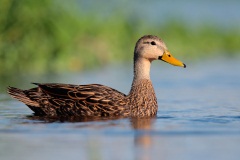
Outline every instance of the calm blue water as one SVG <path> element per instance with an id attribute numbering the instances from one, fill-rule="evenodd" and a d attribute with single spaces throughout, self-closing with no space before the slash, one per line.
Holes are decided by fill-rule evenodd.
<path id="1" fill-rule="evenodd" d="M 48 159 L 80 159 L 99 160 L 123 159 L 127 160 L 136 159 L 144 159 L 142 160 L 155 159 L 200 160 L 204 159 L 231 160 L 238 160 L 240 156 L 240 76 L 239 72 L 240 68 L 239 60 L 220 59 L 212 61 L 201 60 L 196 64 L 189 62 L 186 69 L 174 67 L 164 63 L 153 62 L 151 75 L 158 99 L 159 107 L 157 118 L 153 119 L 126 119 L 84 122 L 54 122 L 35 119 L 31 117 L 32 113 L 26 106 L 19 102 L 9 98 L 5 93 L 0 93 L 0 159 L 37 160 Z M 65 74 L 48 79 L 47 77 L 34 77 L 30 80 L 28 79 L 22 85 L 16 87 L 25 87 L 27 83 L 34 81 L 46 81 L 81 84 L 98 82 L 112 87 L 118 89 L 123 92 L 127 93 L 131 84 L 132 76 L 132 70 L 130 65 L 125 65 L 121 64 L 79 74 Z"/>

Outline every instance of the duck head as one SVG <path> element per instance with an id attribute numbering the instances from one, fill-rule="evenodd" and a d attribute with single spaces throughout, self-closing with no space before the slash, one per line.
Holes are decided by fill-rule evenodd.
<path id="1" fill-rule="evenodd" d="M 182 62 L 173 57 L 169 51 L 168 50 L 165 44 L 161 39 L 156 36 L 150 35 L 146 35 L 142 37 L 137 41 L 134 52 L 134 61 L 138 61 L 136 60 L 140 59 L 138 58 L 147 60 L 151 62 L 154 60 L 161 60 L 168 63 L 173 65 L 182 67 L 186 68 L 186 65 Z"/>

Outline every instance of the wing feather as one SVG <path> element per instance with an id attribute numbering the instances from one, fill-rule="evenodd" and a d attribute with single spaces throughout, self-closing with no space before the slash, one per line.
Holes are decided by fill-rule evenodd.
<path id="1" fill-rule="evenodd" d="M 33 90 L 27 90 L 30 99 L 37 100 L 41 105 L 45 104 L 45 106 L 56 109 L 56 114 L 67 115 L 71 115 L 78 114 L 86 116 L 108 116 L 115 112 L 122 111 L 121 107 L 118 102 L 126 96 L 126 95 L 116 90 L 106 86 L 98 84 L 80 85 L 59 84 L 55 83 L 39 84 L 34 83 L 39 86 Z M 41 93 L 41 97 L 39 96 Z"/>

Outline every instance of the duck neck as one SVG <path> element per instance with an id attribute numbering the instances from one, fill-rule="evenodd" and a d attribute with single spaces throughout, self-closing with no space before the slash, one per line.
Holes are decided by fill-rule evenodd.
<path id="1" fill-rule="evenodd" d="M 128 96 L 127 95 L 127 100 L 130 107 L 131 112 L 131 116 L 139 116 L 137 117 L 144 116 L 149 116 L 156 115 L 157 110 L 158 106 L 157 105 L 157 101 L 153 86 L 152 85 L 150 78 L 150 68 L 151 62 L 147 60 L 142 59 L 140 60 L 135 61 L 134 66 L 134 76 L 132 86 Z"/>
<path id="2" fill-rule="evenodd" d="M 143 58 L 139 58 L 141 59 L 134 60 L 134 76 L 132 86 L 133 88 L 133 86 L 139 84 L 137 83 L 144 79 L 150 80 L 150 69 L 151 63 L 150 61 Z"/>

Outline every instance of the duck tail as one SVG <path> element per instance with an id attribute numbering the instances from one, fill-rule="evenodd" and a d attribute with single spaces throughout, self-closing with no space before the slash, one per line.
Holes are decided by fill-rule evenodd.
<path id="1" fill-rule="evenodd" d="M 31 100 L 24 92 L 25 91 L 14 87 L 10 87 L 10 85 L 7 90 L 7 93 L 11 95 L 11 97 L 12 97 L 24 103 L 29 106 L 39 107 L 39 104 L 35 101 Z"/>

